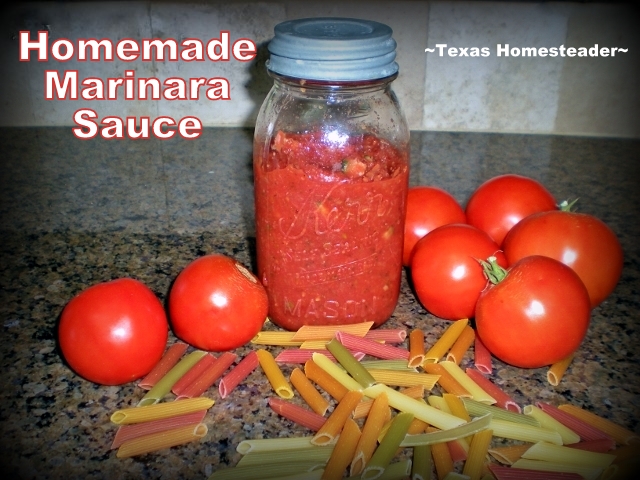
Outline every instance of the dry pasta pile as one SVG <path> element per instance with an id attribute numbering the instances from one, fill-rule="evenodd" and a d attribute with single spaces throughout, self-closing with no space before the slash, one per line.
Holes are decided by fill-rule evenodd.
<path id="1" fill-rule="evenodd" d="M 200 350 L 185 355 L 187 344 L 172 344 L 156 368 L 139 384 L 148 391 L 136 407 L 115 412 L 110 419 L 120 425 L 112 448 L 118 448 L 118 457 L 137 455 L 199 439 L 208 433 L 202 419 L 214 401 L 201 396 L 219 379 L 220 398 L 224 398 L 259 365 L 276 395 L 267 400 L 274 412 L 310 430 L 308 437 L 245 440 L 236 447 L 242 457 L 236 466 L 215 471 L 208 479 L 338 479 L 342 478 L 427 480 L 435 472 L 438 479 L 506 480 L 511 479 L 601 479 L 628 478 L 631 464 L 627 460 L 640 454 L 640 439 L 636 434 L 603 418 L 569 404 L 556 407 L 542 402 L 522 408 L 483 374 L 492 372 L 491 356 L 475 336 L 466 318 L 452 323 L 433 346 L 426 351 L 423 331 L 414 329 L 409 335 L 407 349 L 402 346 L 408 334 L 402 329 L 371 329 L 372 323 L 330 327 L 302 327 L 296 332 L 262 331 L 252 340 L 252 344 L 284 347 L 275 358 L 267 348 L 252 351 L 233 367 L 237 355 L 226 351 L 217 358 Z M 547 379 L 556 386 L 571 361 L 570 357 L 549 368 Z M 473 344 L 475 368 L 461 369 L 460 361 Z M 510 446 L 492 446 L 494 436 L 515 441 Z M 287 379 L 282 371 L 281 364 L 295 365 Z M 426 394 L 438 384 L 442 395 Z M 169 392 L 174 392 L 176 401 L 162 401 Z M 303 402 L 291 402 L 297 391 Z"/>
<path id="2" fill-rule="evenodd" d="M 201 396 L 219 379 L 219 393 L 223 399 L 258 366 L 258 355 L 252 351 L 226 373 L 238 356 L 230 352 L 225 352 L 217 358 L 206 352 L 197 350 L 185 355 L 188 345 L 179 341 L 170 347 L 160 361 L 148 375 L 140 381 L 139 386 L 147 391 L 136 407 L 118 410 L 111 417 L 111 422 L 120 426 L 115 435 L 111 448 L 118 448 L 117 457 L 126 458 L 180 445 L 203 438 L 208 432 L 207 426 L 202 422 L 207 411 L 214 404 L 214 400 Z M 175 396 L 174 400 L 166 401 L 166 397 L 171 391 Z"/>

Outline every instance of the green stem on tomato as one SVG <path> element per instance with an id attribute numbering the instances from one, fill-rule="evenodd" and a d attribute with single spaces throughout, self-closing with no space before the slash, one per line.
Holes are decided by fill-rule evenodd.
<path id="1" fill-rule="evenodd" d="M 564 200 L 559 204 L 558 205 L 559 210 L 565 212 L 570 212 L 574 211 L 572 210 L 574 206 L 578 200 L 578 198 L 575 198 L 577 199 L 571 201 L 565 200 Z"/>
<path id="2" fill-rule="evenodd" d="M 499 283 L 505 278 L 507 274 L 507 270 L 502 267 L 498 264 L 495 256 L 491 256 L 487 258 L 487 261 L 479 260 L 479 262 L 483 268 L 483 272 L 487 279 L 494 285 Z"/>

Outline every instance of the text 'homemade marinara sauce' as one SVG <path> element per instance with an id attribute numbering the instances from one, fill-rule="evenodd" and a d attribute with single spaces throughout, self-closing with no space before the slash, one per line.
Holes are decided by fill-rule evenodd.
<path id="1" fill-rule="evenodd" d="M 304 325 L 332 325 L 373 321 L 377 327 L 390 317 L 397 303 L 401 279 L 404 220 L 409 168 L 409 131 L 390 84 L 396 78 L 395 47 L 390 28 L 376 22 L 351 19 L 320 18 L 291 21 L 276 26 L 276 36 L 269 45 L 271 56 L 267 66 L 275 84 L 264 102 L 256 122 L 253 164 L 255 191 L 257 268 L 269 298 L 269 318 L 284 329 L 295 330 Z"/>

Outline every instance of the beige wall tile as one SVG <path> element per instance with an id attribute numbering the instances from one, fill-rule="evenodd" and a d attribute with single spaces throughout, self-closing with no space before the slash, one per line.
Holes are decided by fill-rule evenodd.
<path id="1" fill-rule="evenodd" d="M 566 45 L 592 47 L 625 47 L 630 50 L 626 53 L 617 53 L 615 57 L 591 57 L 566 59 L 563 69 L 557 118 L 554 132 L 561 134 L 578 134 L 631 137 L 640 138 L 640 31 L 638 27 L 639 9 L 630 5 L 619 4 L 615 5 L 588 4 L 575 6 L 571 11 Z"/>
<path id="2" fill-rule="evenodd" d="M 285 20 L 284 7 L 276 3 L 193 4 L 184 9 L 168 3 L 158 3 L 151 6 L 151 19 L 154 38 L 174 38 L 178 40 L 187 37 L 198 38 L 206 42 L 210 39 L 219 38 L 221 31 L 230 31 L 230 44 L 240 38 L 250 38 L 259 46 L 260 56 L 254 61 L 245 63 L 235 60 L 215 62 L 166 62 L 157 64 L 157 76 L 161 79 L 174 76 L 186 79 L 194 77 L 225 77 L 231 86 L 231 100 L 210 100 L 204 97 L 204 88 L 200 100 L 176 101 L 161 100 L 157 102 L 159 114 L 174 116 L 176 120 L 188 115 L 197 116 L 205 126 L 224 126 L 253 125 L 259 108 L 272 83 L 268 76 L 264 65 L 266 44 L 272 36 L 275 25 Z"/>
<path id="3" fill-rule="evenodd" d="M 427 55 L 423 129 L 427 130 L 549 133 L 553 131 L 558 100 L 563 60 L 557 58 L 497 57 L 497 45 L 516 47 L 551 47 L 563 44 L 566 34 L 568 15 L 565 8 L 544 4 L 480 2 L 432 2 L 430 7 L 428 47 L 433 48 L 438 44 L 445 44 L 449 47 L 488 48 L 489 57 L 451 57 L 446 52 L 441 57 L 438 51 Z"/>
<path id="4" fill-rule="evenodd" d="M 37 30 L 49 29 L 50 43 L 63 37 L 72 41 L 81 38 L 110 39 L 115 42 L 124 37 L 138 39 L 150 36 L 150 24 L 147 6 L 138 2 L 125 4 L 105 2 L 101 3 L 45 3 L 16 5 L 5 18 L 15 39 L 8 40 L 3 36 L 1 51 L 10 57 L 3 75 L 9 89 L 0 89 L 0 102 L 8 107 L 0 116 L 0 125 L 40 125 L 51 126 L 74 125 L 73 116 L 79 108 L 90 108 L 96 111 L 101 118 L 108 115 L 127 116 L 156 116 L 157 106 L 153 102 L 136 100 L 122 101 L 45 100 L 44 95 L 44 80 L 45 70 L 59 70 L 61 78 L 64 71 L 77 70 L 79 81 L 87 77 L 98 77 L 105 80 L 110 77 L 121 77 L 126 69 L 134 69 L 136 77 L 151 76 L 153 72 L 150 63 L 136 61 L 131 64 L 115 61 L 83 62 L 73 59 L 66 62 L 59 62 L 52 59 L 48 62 L 38 62 L 34 52 L 31 61 L 20 64 L 17 59 L 19 46 L 17 36 L 19 30 L 32 30 L 32 39 L 36 40 Z M 30 114 L 22 111 L 26 105 L 30 110 Z"/>

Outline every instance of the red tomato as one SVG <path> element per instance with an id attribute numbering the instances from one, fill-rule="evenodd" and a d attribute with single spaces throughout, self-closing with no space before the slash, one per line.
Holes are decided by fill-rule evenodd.
<path id="1" fill-rule="evenodd" d="M 411 187 L 408 191 L 404 233 L 403 265 L 409 266 L 411 253 L 418 240 L 437 227 L 454 223 L 466 223 L 466 216 L 464 211 L 452 195 L 440 188 L 429 186 Z"/>
<path id="2" fill-rule="evenodd" d="M 496 243 L 484 232 L 472 226 L 463 224 L 452 224 L 436 228 L 417 242 L 411 260 L 411 277 L 417 297 L 427 310 L 438 317 L 451 320 L 473 317 L 477 300 L 482 290 L 486 287 L 487 281 L 479 261 L 493 255 L 497 257 L 499 265 L 506 267 L 506 259 Z"/>
<path id="3" fill-rule="evenodd" d="M 621 275 L 623 264 L 623 250 L 615 234 L 604 222 L 590 215 L 564 211 L 552 211 L 535 214 L 521 221 L 507 236 L 504 243 L 505 254 L 510 263 L 530 255 L 542 255 L 553 258 L 571 267 L 583 281 L 589 293 L 592 308 L 598 305 L 614 290 Z"/>
<path id="4" fill-rule="evenodd" d="M 483 183 L 471 196 L 466 207 L 467 222 L 472 225 L 488 233 L 491 238 L 499 245 L 501 245 L 508 231 L 523 218 L 534 213 L 557 209 L 556 203 L 550 192 L 540 183 L 530 178 L 513 174 L 505 174 L 493 178 Z"/>
<path id="5" fill-rule="evenodd" d="M 185 267 L 176 279 L 169 295 L 169 314 L 174 333 L 184 341 L 199 349 L 210 351 L 227 351 L 246 344 L 260 331 L 267 316 L 268 304 L 267 295 L 263 286 L 251 272 L 231 258 L 223 255 L 208 255 L 197 259 Z"/>
<path id="6" fill-rule="evenodd" d="M 95 383 L 106 385 L 118 385 L 138 379 L 147 374 L 160 359 L 165 349 L 168 336 L 168 324 L 165 311 L 160 301 L 151 290 L 139 281 L 127 277 L 89 287 L 71 300 L 64 309 L 61 316 L 58 333 L 61 351 L 72 369 L 81 376 Z"/>
<path id="7" fill-rule="evenodd" d="M 569 267 L 551 258 L 534 255 L 523 259 L 512 265 L 502 280 L 484 290 L 477 301 L 475 320 L 478 336 L 491 353 L 505 362 L 521 368 L 536 368 L 552 364 L 566 357 L 578 349 L 587 331 L 590 318 L 590 303 L 586 288 L 579 278 Z"/>

